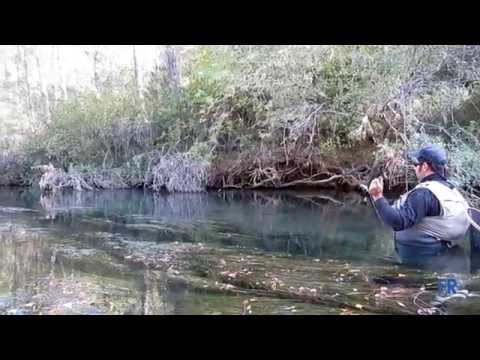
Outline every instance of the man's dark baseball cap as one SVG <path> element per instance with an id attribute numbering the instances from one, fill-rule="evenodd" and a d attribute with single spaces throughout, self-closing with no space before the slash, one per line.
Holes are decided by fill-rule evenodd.
<path id="1" fill-rule="evenodd" d="M 419 163 L 426 162 L 430 164 L 435 172 L 441 175 L 445 175 L 445 166 L 447 163 L 447 158 L 446 151 L 440 146 L 434 144 L 430 144 L 424 146 L 417 151 L 410 154 L 410 159 L 414 162 Z"/>

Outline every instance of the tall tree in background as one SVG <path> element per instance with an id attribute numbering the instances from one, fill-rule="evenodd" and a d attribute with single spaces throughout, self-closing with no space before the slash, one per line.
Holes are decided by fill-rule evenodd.
<path id="1" fill-rule="evenodd" d="M 174 47 L 170 46 L 166 46 L 165 53 L 165 62 L 169 83 L 170 87 L 173 89 L 177 89 L 179 85 L 179 75 L 178 68 L 177 55 Z"/>
<path id="2" fill-rule="evenodd" d="M 94 80 L 94 85 L 98 94 L 100 91 L 100 81 L 99 70 L 99 66 L 101 59 L 101 57 L 100 52 L 98 47 L 95 47 L 92 53 L 93 64 Z"/>
<path id="3" fill-rule="evenodd" d="M 56 48 L 54 44 L 50 49 L 50 54 L 49 65 L 50 71 L 55 68 L 56 50 Z M 55 81 L 52 82 L 51 87 L 53 89 L 52 94 L 52 98 L 53 108 L 55 108 L 57 104 L 57 85 Z"/>
<path id="4" fill-rule="evenodd" d="M 17 101 L 17 97 L 15 92 L 16 88 L 12 90 L 12 86 L 16 86 L 15 80 L 13 77 L 11 66 L 11 49 L 13 49 L 9 46 L 4 46 L 0 48 L 0 59 L 2 59 L 3 64 L 3 72 L 2 70 L 3 79 L 0 85 L 0 89 L 2 89 L 5 91 L 1 94 L 0 101 L 4 101 L 7 100 L 9 104 L 13 104 Z"/>
<path id="5" fill-rule="evenodd" d="M 14 60 L 16 68 L 16 77 L 15 86 L 17 113 L 22 113 L 22 107 L 21 80 L 21 64 L 22 56 L 21 49 L 20 45 L 16 45 L 16 54 L 14 58 Z"/>
<path id="6" fill-rule="evenodd" d="M 30 119 L 32 124 L 36 123 L 35 122 L 35 114 L 33 106 L 31 86 L 29 77 L 28 54 L 28 49 L 26 45 L 23 45 L 22 47 L 21 45 L 23 58 L 22 60 L 24 75 L 24 81 L 26 92 L 27 108 Z"/>
<path id="7" fill-rule="evenodd" d="M 40 93 L 41 97 L 44 101 L 45 111 L 44 111 L 46 119 L 46 124 L 50 123 L 51 119 L 50 106 L 50 101 L 48 91 L 42 75 L 42 69 L 41 65 L 40 58 L 37 51 L 34 51 L 33 54 L 36 63 L 38 75 L 38 79 L 40 87 Z"/>
<path id="8" fill-rule="evenodd" d="M 132 45 L 133 61 L 134 78 L 136 95 L 139 100 L 141 97 L 141 88 L 139 78 L 138 64 L 137 60 L 136 49 L 135 45 Z"/>
<path id="9" fill-rule="evenodd" d="M 62 59 L 60 50 L 60 46 L 54 46 L 55 49 L 56 47 L 56 55 L 57 75 L 58 73 L 57 81 L 62 92 L 64 100 L 68 99 L 68 95 L 67 90 L 65 77 L 63 73 L 63 68 L 62 63 L 63 59 Z"/>
<path id="10" fill-rule="evenodd" d="M 85 50 L 84 49 L 84 53 L 90 58 L 92 62 L 93 74 L 93 82 L 96 93 L 99 94 L 101 90 L 100 68 L 100 64 L 102 60 L 102 55 L 100 50 L 100 46 L 96 45 L 94 45 Z"/>
<path id="11" fill-rule="evenodd" d="M 134 78 L 135 94 L 136 98 L 136 102 L 140 107 L 141 111 L 141 115 L 142 115 L 145 122 L 148 122 L 147 117 L 147 113 L 145 103 L 143 96 L 143 88 L 140 77 L 138 64 L 138 60 L 136 50 L 136 46 L 132 45 L 133 64 Z"/>
<path id="12" fill-rule="evenodd" d="M 4 67 L 3 75 L 3 79 L 5 83 L 9 81 L 10 75 L 8 68 L 8 55 L 6 50 L 3 50 L 1 53 L 1 57 L 3 60 L 3 69 Z"/>

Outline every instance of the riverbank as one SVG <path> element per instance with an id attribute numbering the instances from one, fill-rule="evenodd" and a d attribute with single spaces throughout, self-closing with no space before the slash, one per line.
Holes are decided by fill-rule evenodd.
<path id="1" fill-rule="evenodd" d="M 365 195 L 363 184 L 368 184 L 374 177 L 383 176 L 386 196 L 396 197 L 416 185 L 409 172 L 405 161 L 390 157 L 379 161 L 365 150 L 347 151 L 336 157 L 327 159 L 331 165 L 323 162 L 301 164 L 293 163 L 288 166 L 283 161 L 267 163 L 260 161 L 233 160 L 212 164 L 185 154 L 163 156 L 158 151 L 140 156 L 123 167 L 112 169 L 85 167 L 71 167 L 66 171 L 51 164 L 28 169 L 19 164 L 9 166 L 17 170 L 14 174 L 6 167 L 0 186 L 39 187 L 43 193 L 54 194 L 64 191 L 85 191 L 135 189 L 146 189 L 158 193 L 195 192 L 233 190 L 283 190 L 287 189 L 298 190 L 331 190 L 347 193 L 354 192 Z M 460 189 L 473 208 L 480 206 L 479 188 L 474 187 Z M 29 171 L 30 180 L 26 181 L 26 171 Z M 137 164 L 134 169 L 132 163 Z"/>
<path id="2" fill-rule="evenodd" d="M 55 192 L 59 190 L 73 190 L 77 191 L 108 190 L 135 188 L 150 189 L 154 191 L 183 192 L 214 191 L 232 189 L 252 190 L 257 189 L 331 189 L 346 192 L 356 191 L 361 192 L 360 184 L 368 183 L 373 177 L 385 172 L 385 161 L 376 161 L 372 147 L 359 147 L 343 150 L 331 155 L 285 159 L 284 154 L 272 154 L 268 157 L 260 155 L 254 157 L 240 153 L 208 162 L 188 153 L 176 154 L 164 154 L 154 151 L 137 156 L 119 168 L 72 167 L 67 169 L 59 168 L 51 164 L 27 168 L 25 158 L 10 156 L 8 161 L 0 162 L 4 176 L 0 185 L 13 186 L 39 185 L 43 192 Z M 393 191 L 406 186 L 398 181 L 391 182 L 387 177 L 386 182 L 387 190 Z M 390 174 L 390 179 L 395 179 L 396 174 Z"/>
<path id="3" fill-rule="evenodd" d="M 480 47 L 471 46 L 196 46 L 180 51 L 183 46 L 163 48 L 163 59 L 139 82 L 137 70 L 112 68 L 104 80 L 96 73 L 94 87 L 77 84 L 58 97 L 59 92 L 31 91 L 27 78 L 3 79 L 0 89 L 6 110 L 0 119 L 9 126 L 0 129 L 0 185 L 35 185 L 40 179 L 39 167 L 52 165 L 58 172 L 58 183 L 45 186 L 80 190 L 134 188 L 139 187 L 172 192 L 235 189 L 332 188 L 348 192 L 358 190 L 358 185 L 380 175 L 384 176 L 387 190 L 402 192 L 415 182 L 415 175 L 406 162 L 406 154 L 427 143 L 435 143 L 445 147 L 449 155 L 450 176 L 474 199 L 480 196 L 477 117 L 479 100 L 477 63 L 480 56 Z M 23 46 L 23 66 L 41 48 Z M 21 54 L 12 52 L 11 65 L 19 61 Z M 100 58 L 93 57 L 96 70 Z"/>

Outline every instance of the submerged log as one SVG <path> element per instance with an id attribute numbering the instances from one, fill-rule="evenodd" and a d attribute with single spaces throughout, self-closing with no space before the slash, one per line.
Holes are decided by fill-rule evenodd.
<path id="1" fill-rule="evenodd" d="M 117 234 L 96 232 L 77 234 L 80 241 L 73 241 L 71 245 L 56 246 L 53 251 L 47 247 L 43 256 L 51 260 L 51 264 L 47 261 L 47 268 L 58 262 L 69 268 L 91 271 L 112 277 L 134 274 L 131 269 L 144 269 L 155 278 L 161 279 L 170 287 L 188 288 L 196 292 L 202 292 L 244 296 L 248 298 L 282 299 L 329 308 L 339 313 L 398 314 L 430 314 L 446 312 L 443 308 L 433 304 L 437 288 L 437 274 L 402 267 L 389 263 L 374 261 L 369 264 L 295 256 L 240 247 L 216 247 L 199 244 L 171 242 L 165 243 L 133 241 L 131 237 Z M 467 291 L 478 290 L 478 276 L 465 283 Z M 12 234 L 16 230 L 6 229 L 0 235 L 9 241 L 16 241 Z M 49 243 L 37 233 L 34 238 L 44 242 L 44 247 Z M 77 243 L 88 244 L 88 248 L 77 248 Z M 469 297 L 469 307 L 477 300 Z M 104 262 L 111 262 L 112 266 L 103 267 Z M 21 239 L 26 236 L 22 231 Z M 458 308 L 454 311 L 465 311 Z"/>
<path id="2" fill-rule="evenodd" d="M 219 248 L 195 244 L 181 244 L 177 243 L 161 244 L 139 244 L 108 234 L 109 240 L 103 242 L 101 246 L 114 257 L 133 265 L 165 273 L 171 286 L 182 286 L 198 291 L 289 299 L 296 301 L 327 306 L 340 309 L 354 309 L 370 313 L 389 314 L 415 314 L 426 305 L 424 300 L 421 306 L 416 301 L 419 294 L 433 299 L 432 285 L 434 277 L 420 277 L 413 269 L 403 275 L 393 264 L 355 266 L 342 261 L 302 258 L 264 252 L 236 247 L 228 248 Z M 401 281 L 390 285 L 374 281 L 381 276 L 395 278 L 409 277 L 411 281 Z"/>

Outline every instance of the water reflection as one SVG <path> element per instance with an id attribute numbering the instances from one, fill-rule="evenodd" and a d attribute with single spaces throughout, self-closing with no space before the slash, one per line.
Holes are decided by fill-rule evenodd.
<path id="1" fill-rule="evenodd" d="M 23 217 L 25 221 L 35 226 L 42 225 L 53 231 L 64 231 L 68 233 L 99 232 L 123 233 L 139 241 L 157 241 L 204 242 L 253 247 L 271 251 L 283 251 L 291 254 L 318 257 L 326 256 L 344 258 L 367 259 L 372 257 L 380 258 L 394 253 L 390 230 L 378 226 L 374 215 L 358 196 L 330 194 L 287 192 L 248 192 L 242 193 L 232 192 L 193 194 L 154 195 L 150 192 L 134 191 L 71 192 L 48 197 L 33 193 L 19 192 L 8 192 L 1 190 L 0 195 L 0 206 L 21 207 L 41 210 L 40 216 Z M 37 203 L 30 200 L 37 197 Z"/>
<path id="2" fill-rule="evenodd" d="M 6 290 L 10 292 L 14 292 L 18 289 L 24 287 L 30 280 L 46 276 L 51 272 L 52 268 L 50 261 L 52 250 L 49 242 L 37 237 L 29 238 L 23 230 L 18 232 L 0 233 L 0 289 Z"/>
<path id="3" fill-rule="evenodd" d="M 29 213 L 9 214 L 10 218 L 15 217 L 15 222 L 23 221 L 25 225 L 36 227 L 40 226 L 59 234 L 77 234 L 81 240 L 82 234 L 99 232 L 124 234 L 136 241 L 217 243 L 221 245 L 254 247 L 269 251 L 280 251 L 295 255 L 361 260 L 367 262 L 394 256 L 395 252 L 391 230 L 379 224 L 372 210 L 355 194 L 346 194 L 307 192 L 224 192 L 216 193 L 155 195 L 149 192 L 135 191 L 67 192 L 45 197 L 33 191 L 10 191 L 0 190 L 0 206 L 4 208 L 22 208 L 39 211 L 38 215 Z M 462 245 L 467 258 L 470 254 L 467 243 Z M 456 261 L 462 257 L 456 253 Z M 3 212 L 0 207 L 0 221 Z"/>
<path id="4" fill-rule="evenodd" d="M 41 207 L 45 210 L 46 214 L 46 219 L 48 219 L 55 220 L 56 216 L 55 205 L 55 194 L 42 194 L 40 198 L 40 203 Z"/>

